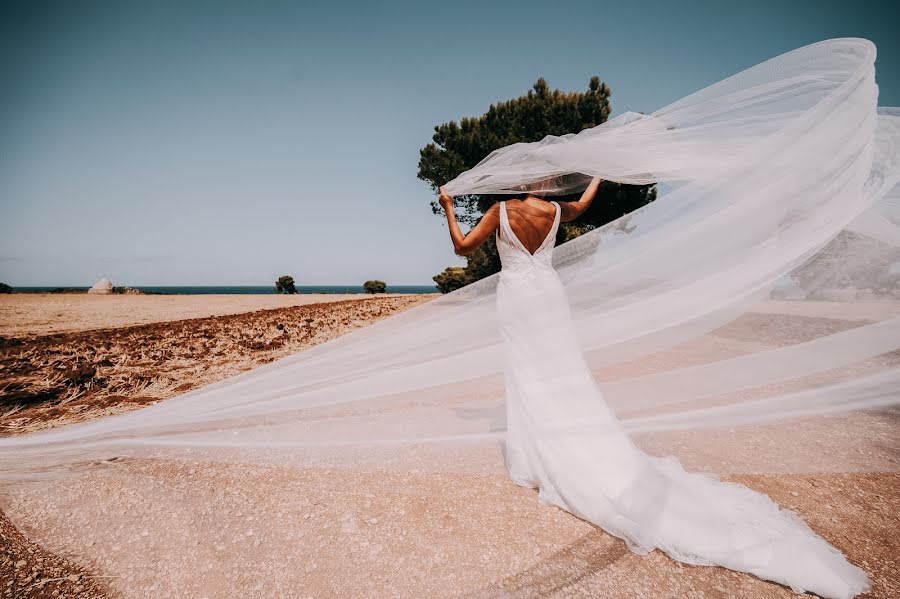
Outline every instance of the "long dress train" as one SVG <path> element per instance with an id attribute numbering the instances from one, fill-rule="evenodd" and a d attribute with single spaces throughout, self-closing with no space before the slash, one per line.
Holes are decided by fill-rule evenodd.
<path id="1" fill-rule="evenodd" d="M 866 573 L 848 562 L 840 552 L 817 535 L 792 511 L 780 509 L 769 497 L 739 484 L 720 481 L 706 474 L 686 472 L 675 457 L 659 458 L 648 455 L 635 446 L 603 399 L 580 350 L 564 288 L 551 262 L 554 242 L 560 220 L 558 203 L 554 224 L 540 248 L 532 255 L 510 229 L 505 203 L 501 202 L 500 223 L 496 236 L 502 267 L 497 288 L 496 303 L 505 356 L 507 427 L 505 461 L 511 480 L 522 486 L 539 489 L 539 502 L 557 506 L 597 525 L 625 541 L 634 553 L 646 553 L 657 548 L 684 563 L 723 566 L 790 586 L 796 592 L 810 591 L 829 598 L 850 598 L 870 588 Z"/>

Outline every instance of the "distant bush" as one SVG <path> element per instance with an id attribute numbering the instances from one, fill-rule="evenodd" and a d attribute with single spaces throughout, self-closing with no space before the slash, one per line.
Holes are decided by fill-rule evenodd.
<path id="1" fill-rule="evenodd" d="M 379 293 L 386 293 L 386 286 L 385 282 L 378 280 L 367 280 L 363 285 L 364 290 L 368 293 L 372 294 Z"/>
<path id="2" fill-rule="evenodd" d="M 143 294 L 142 290 L 125 286 L 118 287 L 114 286 L 112 290 L 112 294 Z"/>
<path id="3" fill-rule="evenodd" d="M 447 267 L 444 271 L 433 277 L 433 279 L 441 293 L 449 293 L 466 285 L 470 282 L 467 276 L 466 269 L 462 267 Z"/>
<path id="4" fill-rule="evenodd" d="M 4 283 L 0 283 L 0 293 L 6 294 L 13 293 L 14 289 L 10 286 Z"/>
<path id="5" fill-rule="evenodd" d="M 293 277 L 287 275 L 283 275 L 277 280 L 275 286 L 275 293 L 298 294 Z"/>

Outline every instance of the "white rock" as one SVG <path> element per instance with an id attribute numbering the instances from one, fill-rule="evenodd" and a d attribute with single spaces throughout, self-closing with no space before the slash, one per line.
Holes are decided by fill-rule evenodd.
<path id="1" fill-rule="evenodd" d="M 113 291 L 113 285 L 110 281 L 105 278 L 100 278 L 88 291 L 88 293 L 93 294 L 111 294 Z"/>

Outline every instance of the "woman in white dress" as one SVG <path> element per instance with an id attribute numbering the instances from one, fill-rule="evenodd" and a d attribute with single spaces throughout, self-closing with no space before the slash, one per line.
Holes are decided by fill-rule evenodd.
<path id="1" fill-rule="evenodd" d="M 723 482 L 705 474 L 686 472 L 675 457 L 660 458 L 648 455 L 635 446 L 602 397 L 580 350 L 565 290 L 551 262 L 558 224 L 578 218 L 592 203 L 601 179 L 594 178 L 577 202 L 548 201 L 530 194 L 521 199 L 496 202 L 466 236 L 462 234 L 453 211 L 453 200 L 441 189 L 439 201 L 445 210 L 456 254 L 469 255 L 495 233 L 502 265 L 496 295 L 497 318 L 504 347 L 507 427 L 505 459 L 510 478 L 518 485 L 538 489 L 541 504 L 557 506 L 595 524 L 625 541 L 631 551 L 643 554 L 658 548 L 681 562 L 702 565 L 718 565 L 784 584 L 799 592 L 809 591 L 831 598 L 850 598 L 869 589 L 868 576 L 809 528 L 794 512 L 780 509 L 770 498 L 737 483 Z"/>

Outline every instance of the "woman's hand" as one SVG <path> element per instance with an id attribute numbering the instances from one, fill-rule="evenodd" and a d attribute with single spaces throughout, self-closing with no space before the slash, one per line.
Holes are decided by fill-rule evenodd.
<path id="1" fill-rule="evenodd" d="M 439 196 L 438 200 L 441 206 L 447 211 L 451 209 L 453 205 L 453 198 L 445 193 L 443 185 L 439 189 Z"/>
<path id="2" fill-rule="evenodd" d="M 599 177 L 593 177 L 587 188 L 585 190 L 578 201 L 574 201 L 560 202 L 559 205 L 561 209 L 561 222 L 568 222 L 577 218 L 589 208 L 596 194 L 600 184 L 603 180 Z"/>

